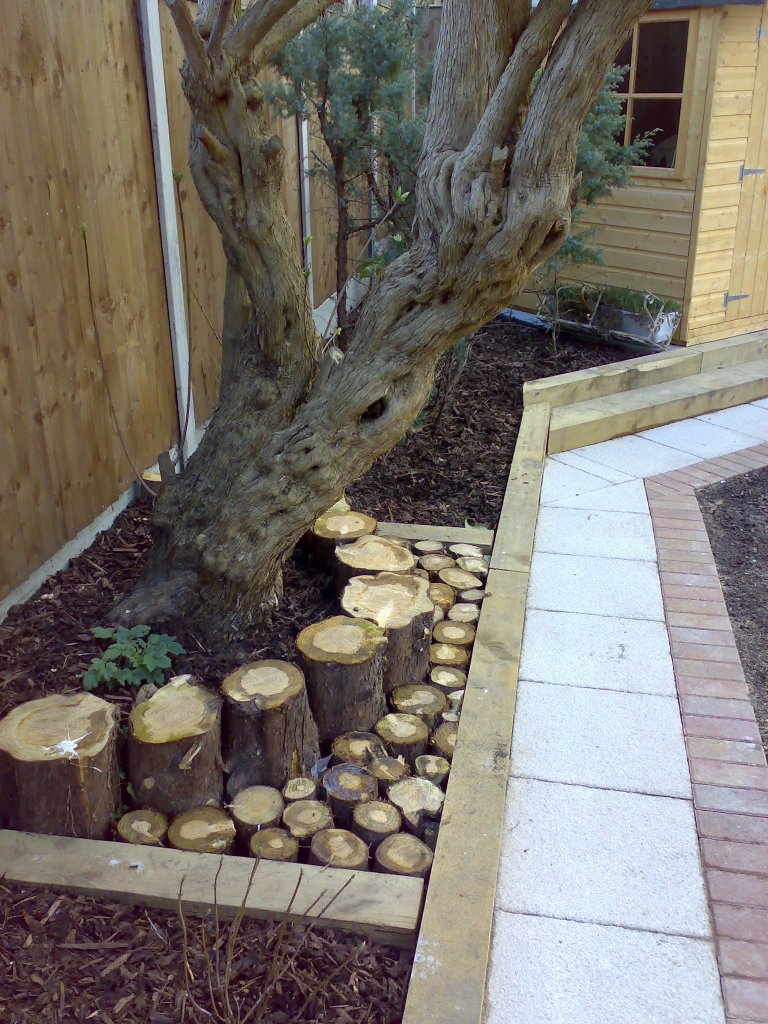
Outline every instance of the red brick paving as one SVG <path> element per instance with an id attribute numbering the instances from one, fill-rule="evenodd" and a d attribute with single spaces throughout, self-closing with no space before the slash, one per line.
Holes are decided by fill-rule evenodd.
<path id="1" fill-rule="evenodd" d="M 768 465 L 768 444 L 711 460 L 645 480 L 657 547 L 662 590 L 693 787 L 693 800 L 715 935 L 727 1024 L 768 1024 L 768 768 L 704 522 L 693 492 L 699 487 Z"/>

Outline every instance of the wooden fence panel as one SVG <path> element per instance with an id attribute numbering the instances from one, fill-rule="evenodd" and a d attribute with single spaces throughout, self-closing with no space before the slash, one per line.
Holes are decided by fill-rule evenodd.
<path id="1" fill-rule="evenodd" d="M 0 154 L 0 233 L 3 255 L 0 309 L 3 366 L 0 393 L 0 430 L 4 439 L 0 496 L 0 595 L 5 594 L 95 518 L 131 483 L 132 475 L 111 420 L 90 313 L 81 224 L 86 226 L 95 305 L 106 369 L 125 443 L 139 467 L 149 466 L 174 439 L 175 399 L 151 142 L 135 8 L 131 0 L 73 0 L 66 4 L 34 4 L 7 0 L 0 49 L 0 121 L 4 128 Z"/>

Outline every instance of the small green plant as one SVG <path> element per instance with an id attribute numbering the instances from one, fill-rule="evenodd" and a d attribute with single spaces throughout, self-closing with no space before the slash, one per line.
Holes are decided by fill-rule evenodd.
<path id="1" fill-rule="evenodd" d="M 162 686 L 166 669 L 171 668 L 172 656 L 186 653 L 184 648 L 171 635 L 151 633 L 148 626 L 140 625 L 130 628 L 122 626 L 93 628 L 91 632 L 95 637 L 113 641 L 101 657 L 94 658 L 83 679 L 83 689 L 92 690 L 103 684 L 110 690 L 120 685 L 139 686 L 148 681 Z"/>

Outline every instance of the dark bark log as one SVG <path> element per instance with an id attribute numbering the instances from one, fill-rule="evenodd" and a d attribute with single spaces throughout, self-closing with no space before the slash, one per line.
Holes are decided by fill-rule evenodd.
<path id="1" fill-rule="evenodd" d="M 368 731 L 384 712 L 386 706 L 383 690 L 383 649 L 385 645 L 384 631 L 370 622 L 343 616 L 337 616 L 304 629 L 297 639 L 297 646 L 302 657 L 307 683 L 310 705 L 315 717 L 321 743 L 330 743 L 336 736 L 349 731 Z"/>
<path id="2" fill-rule="evenodd" d="M 291 803 L 287 806 L 283 814 L 283 824 L 293 837 L 300 842 L 305 842 L 318 832 L 324 829 L 333 827 L 333 820 L 330 810 L 326 804 L 316 800 L 302 800 Z"/>
<path id="3" fill-rule="evenodd" d="M 298 667 L 286 662 L 266 660 L 241 667 L 223 681 L 221 688 L 224 699 L 224 760 L 229 775 L 227 790 L 230 797 L 249 786 L 263 785 L 281 788 L 292 774 L 308 772 L 320 756 L 317 728 L 308 706 L 304 676 Z"/>
<path id="4" fill-rule="evenodd" d="M 135 845 L 142 845 L 161 846 L 167 834 L 169 824 L 166 815 L 148 808 L 128 812 L 118 820 L 117 829 L 118 835 L 123 841 Z"/>
<path id="5" fill-rule="evenodd" d="M 368 847 L 363 840 L 351 832 L 337 827 L 318 832 L 313 836 L 310 846 L 309 862 L 313 864 L 351 870 L 368 870 L 369 862 L 369 852 Z"/>
<path id="6" fill-rule="evenodd" d="M 284 862 L 294 862 L 298 861 L 299 843 L 288 831 L 280 828 L 266 828 L 254 834 L 251 838 L 249 844 L 249 851 L 252 856 L 259 859 Z"/>
<path id="7" fill-rule="evenodd" d="M 350 732 L 337 737 L 332 744 L 332 761 L 333 765 L 342 764 L 353 764 L 367 769 L 371 763 L 378 758 L 385 756 L 386 752 L 380 738 L 373 733 L 365 732 Z"/>
<path id="8" fill-rule="evenodd" d="M 170 681 L 151 698 L 134 707 L 129 717 L 128 762 L 128 777 L 139 805 L 151 808 L 173 816 L 206 805 L 220 805 L 223 798 L 223 766 L 221 756 L 220 699 L 192 682 L 190 676 L 180 676 Z"/>
<path id="9" fill-rule="evenodd" d="M 397 808 L 389 802 L 381 800 L 376 800 L 371 802 L 360 804 L 354 808 L 351 828 L 372 851 L 387 837 L 400 831 L 402 823 L 402 817 Z"/>
<path id="10" fill-rule="evenodd" d="M 383 741 L 390 754 L 396 758 L 402 757 L 409 765 L 413 765 L 417 757 L 426 751 L 429 732 L 428 728 L 422 720 L 414 715 L 409 714 L 393 713 L 383 718 L 375 725 L 375 731 Z"/>
<path id="11" fill-rule="evenodd" d="M 179 815 L 172 821 L 167 834 L 168 844 L 175 849 L 198 853 L 227 854 L 233 846 L 236 834 L 235 825 L 225 812 L 219 808 L 207 806 L 187 811 Z"/>
<path id="12" fill-rule="evenodd" d="M 426 845 L 415 836 L 402 833 L 385 838 L 375 851 L 375 858 L 376 870 L 384 873 L 426 878 L 429 874 L 433 861 L 433 853 Z"/>
<path id="13" fill-rule="evenodd" d="M 375 800 L 379 791 L 377 781 L 365 768 L 354 764 L 339 764 L 325 773 L 322 783 L 336 825 L 347 827 L 351 824 L 353 809 L 359 804 Z"/>
<path id="14" fill-rule="evenodd" d="M 252 835 L 263 828 L 275 827 L 280 823 L 285 807 L 284 801 L 279 791 L 273 787 L 257 785 L 240 791 L 233 800 L 230 810 L 238 835 L 246 844 Z"/>
<path id="15" fill-rule="evenodd" d="M 386 756 L 374 760 L 368 768 L 371 773 L 378 782 L 380 795 L 385 796 L 388 790 L 389 786 L 409 776 L 411 770 L 409 765 L 402 759 Z"/>
<path id="16" fill-rule="evenodd" d="M 85 838 L 103 839 L 107 837 L 120 804 L 120 791 L 117 754 L 118 718 L 116 707 L 88 692 L 70 695 L 56 694 L 22 704 L 10 711 L 0 723 L 0 809 L 12 828 L 30 832 Z"/>

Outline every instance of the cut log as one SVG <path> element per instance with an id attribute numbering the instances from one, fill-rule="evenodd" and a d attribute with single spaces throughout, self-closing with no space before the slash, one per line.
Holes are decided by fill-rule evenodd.
<path id="1" fill-rule="evenodd" d="M 316 800 L 300 800 L 288 805 L 283 814 L 283 824 L 293 837 L 300 842 L 308 841 L 316 832 L 333 826 L 333 820 L 330 810 L 326 804 Z"/>
<path id="2" fill-rule="evenodd" d="M 376 723 L 375 732 L 383 741 L 390 754 L 396 758 L 401 757 L 412 766 L 417 756 L 426 752 L 429 731 L 424 721 L 414 715 L 395 713 L 386 716 Z"/>
<path id="3" fill-rule="evenodd" d="M 458 729 L 458 724 L 453 722 L 443 722 L 435 731 L 432 736 L 431 741 L 432 748 L 440 755 L 451 761 L 453 756 L 456 744 Z"/>
<path id="4" fill-rule="evenodd" d="M 461 543 L 449 546 L 449 551 L 457 558 L 470 557 L 483 558 L 483 549 L 476 545 Z"/>
<path id="5" fill-rule="evenodd" d="M 375 862 L 377 870 L 384 873 L 426 878 L 430 871 L 433 860 L 433 853 L 426 845 L 414 836 L 403 833 L 387 837 L 377 848 L 375 854 Z"/>
<path id="6" fill-rule="evenodd" d="M 120 787 L 117 752 L 118 710 L 115 706 L 90 693 L 57 694 L 27 702 L 11 710 L 0 723 L 0 817 L 7 816 L 11 827 L 24 831 L 82 838 L 107 838 L 120 805 Z"/>
<path id="7" fill-rule="evenodd" d="M 288 780 L 283 788 L 282 795 L 286 803 L 291 803 L 300 800 L 310 800 L 315 799 L 317 792 L 317 784 L 312 778 L 304 777 L 299 777 Z"/>
<path id="8" fill-rule="evenodd" d="M 351 824 L 354 807 L 361 803 L 375 800 L 378 794 L 378 783 L 368 770 L 360 765 L 347 763 L 337 765 L 328 770 L 323 777 L 322 784 L 336 824 L 345 827 Z"/>
<path id="9" fill-rule="evenodd" d="M 431 670 L 430 677 L 430 682 L 443 693 L 450 694 L 458 690 L 463 690 L 467 682 L 467 676 L 462 670 L 448 665 L 437 665 Z"/>
<path id="10" fill-rule="evenodd" d="M 434 605 L 433 622 L 433 626 L 439 622 L 445 620 L 445 613 L 441 607 Z"/>
<path id="11" fill-rule="evenodd" d="M 410 766 L 403 760 L 387 756 L 375 759 L 369 766 L 370 772 L 378 782 L 380 795 L 385 795 L 390 785 L 410 775 Z"/>
<path id="12" fill-rule="evenodd" d="M 236 834 L 235 824 L 221 808 L 207 806 L 187 811 L 174 818 L 168 830 L 168 844 L 175 849 L 199 853 L 226 854 L 232 847 Z"/>
<path id="13" fill-rule="evenodd" d="M 459 722 L 460 714 L 458 710 L 451 709 L 444 712 L 442 716 L 442 722 L 445 723 L 455 724 Z"/>
<path id="14" fill-rule="evenodd" d="M 484 558 L 480 557 L 464 557 L 457 560 L 457 567 L 483 579 L 488 576 L 488 564 Z"/>
<path id="15" fill-rule="evenodd" d="M 435 605 L 440 607 L 446 614 L 455 602 L 456 596 L 453 588 L 444 583 L 438 582 L 431 584 L 428 591 L 428 595 Z"/>
<path id="16" fill-rule="evenodd" d="M 263 785 L 281 788 L 292 773 L 309 771 L 320 756 L 317 729 L 309 708 L 303 672 L 298 667 L 285 661 L 265 660 L 245 665 L 226 677 L 221 686 L 224 698 L 223 715 L 224 759 L 229 776 L 227 790 L 230 797 L 248 786 Z"/>
<path id="17" fill-rule="evenodd" d="M 367 845 L 373 851 L 383 839 L 398 832 L 402 825 L 402 817 L 398 809 L 388 801 L 377 800 L 372 802 L 357 805 L 353 812 L 352 829 Z"/>
<path id="18" fill-rule="evenodd" d="M 309 537 L 311 552 L 320 563 L 330 570 L 335 569 L 335 554 L 337 545 L 341 543 L 350 543 L 363 537 L 372 535 L 377 527 L 377 521 L 365 514 L 334 508 L 316 520 Z"/>
<path id="19" fill-rule="evenodd" d="M 410 574 L 418 577 L 430 581 L 429 573 L 425 570 L 418 567 L 411 571 L 413 572 Z"/>
<path id="20" fill-rule="evenodd" d="M 469 660 L 469 655 L 466 649 L 449 644 L 441 643 L 439 644 L 433 644 L 430 648 L 430 661 L 433 666 L 448 666 L 458 668 L 462 668 L 468 664 Z"/>
<path id="21" fill-rule="evenodd" d="M 471 645 L 475 638 L 475 627 L 470 623 L 447 620 L 436 625 L 433 631 L 434 640 L 439 644 L 448 644 L 460 647 L 465 647 Z"/>
<path id="22" fill-rule="evenodd" d="M 427 847 L 434 852 L 436 849 L 440 827 L 440 823 L 436 821 L 429 821 L 425 823 L 424 828 L 423 842 Z"/>
<path id="23" fill-rule="evenodd" d="M 383 629 L 366 620 L 343 616 L 336 616 L 305 628 L 297 637 L 297 646 L 301 654 L 307 681 L 309 701 L 317 726 L 321 743 L 330 743 L 337 735 L 350 731 L 368 731 L 385 711 L 386 705 L 383 688 L 385 635 Z"/>
<path id="24" fill-rule="evenodd" d="M 448 777 L 451 765 L 449 761 L 441 756 L 427 754 L 417 758 L 415 767 L 417 776 L 425 779 L 438 786 L 442 785 Z"/>
<path id="25" fill-rule="evenodd" d="M 414 776 L 394 784 L 389 788 L 388 795 L 389 801 L 400 811 L 406 829 L 416 835 L 422 836 L 424 823 L 429 820 L 438 820 L 441 816 L 445 795 L 438 786 L 424 778 Z"/>
<path id="26" fill-rule="evenodd" d="M 431 580 L 436 583 L 439 579 L 439 573 L 443 570 L 456 566 L 456 561 L 449 556 L 442 554 L 428 554 L 420 557 L 418 561 L 419 567 L 428 572 Z"/>
<path id="27" fill-rule="evenodd" d="M 341 590 L 354 575 L 375 575 L 381 572 L 387 572 L 399 574 L 411 572 L 416 566 L 416 559 L 413 553 L 403 546 L 387 538 L 376 536 L 365 536 L 353 543 L 337 547 L 336 552 L 337 582 Z"/>
<path id="28" fill-rule="evenodd" d="M 379 737 L 373 733 L 367 732 L 350 732 L 337 737 L 332 743 L 332 764 L 354 764 L 363 767 L 367 767 L 377 758 L 385 756 L 386 752 L 383 743 Z"/>
<path id="29" fill-rule="evenodd" d="M 220 805 L 223 798 L 223 776 L 220 739 L 220 698 L 192 682 L 192 676 L 174 677 L 152 697 L 132 709 L 129 719 L 128 759 L 128 777 L 138 804 L 172 815 L 207 805 Z"/>
<path id="30" fill-rule="evenodd" d="M 457 603 L 447 612 L 447 618 L 449 621 L 469 623 L 474 624 L 479 620 L 480 611 L 477 605 L 469 603 Z"/>
<path id="31" fill-rule="evenodd" d="M 411 541 L 406 538 L 395 536 L 387 535 L 387 539 L 393 543 L 397 544 L 405 548 L 410 551 L 412 550 L 412 545 Z"/>
<path id="32" fill-rule="evenodd" d="M 429 667 L 429 641 L 434 611 L 434 605 L 428 594 L 429 588 L 428 582 L 412 575 L 406 576 L 384 572 L 374 576 L 361 575 L 353 578 L 344 590 L 341 599 L 342 609 L 353 617 L 368 620 L 385 630 L 387 639 L 385 655 L 384 686 L 385 693 L 390 693 L 394 688 L 423 678 Z"/>
<path id="33" fill-rule="evenodd" d="M 255 833 L 251 838 L 249 844 L 249 851 L 252 856 L 264 860 L 286 862 L 294 862 L 298 861 L 299 843 L 287 830 L 270 827 Z"/>
<path id="34" fill-rule="evenodd" d="M 457 690 L 452 692 L 448 695 L 450 703 L 451 709 L 455 711 L 460 711 L 462 706 L 464 695 L 464 690 Z"/>
<path id="35" fill-rule="evenodd" d="M 482 581 L 478 576 L 456 566 L 444 569 L 439 574 L 439 580 L 447 585 L 460 592 L 468 590 L 482 587 Z"/>
<path id="36" fill-rule="evenodd" d="M 442 542 L 430 540 L 417 541 L 413 545 L 413 550 L 419 557 L 428 554 L 443 554 L 445 551 L 445 546 Z"/>
<path id="37" fill-rule="evenodd" d="M 127 812 L 117 823 L 118 836 L 125 842 L 135 845 L 161 846 L 168 830 L 168 818 L 160 812 L 147 808 Z"/>
<path id="38" fill-rule="evenodd" d="M 482 604 L 485 596 L 485 590 L 481 588 L 474 588 L 461 592 L 460 599 L 462 603 L 466 603 L 473 604 L 478 606 Z"/>
<path id="39" fill-rule="evenodd" d="M 272 787 L 258 785 L 241 790 L 232 801 L 230 812 L 240 838 L 247 843 L 252 835 L 263 828 L 273 827 L 279 824 L 282 818 L 285 805 L 282 795 L 278 790 Z"/>
<path id="40" fill-rule="evenodd" d="M 365 842 L 352 832 L 337 828 L 329 828 L 316 833 L 311 839 L 309 861 L 313 864 L 345 869 L 367 871 L 369 866 L 369 850 Z"/>
<path id="41" fill-rule="evenodd" d="M 396 688 L 392 694 L 392 700 L 397 712 L 404 714 L 415 715 L 425 722 L 429 730 L 433 729 L 438 719 L 448 707 L 447 697 L 437 688 L 426 684 L 421 683 Z"/>

